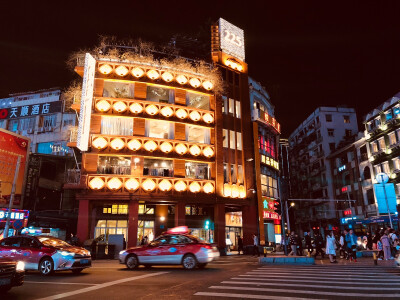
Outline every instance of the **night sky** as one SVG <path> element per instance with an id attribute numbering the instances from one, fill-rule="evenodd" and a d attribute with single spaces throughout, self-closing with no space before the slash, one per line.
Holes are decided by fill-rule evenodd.
<path id="1" fill-rule="evenodd" d="M 400 91 L 400 5 L 385 1 L 374 4 L 364 1 L 306 1 L 212 1 L 157 1 L 107 1 L 93 1 L 91 5 L 66 1 L 41 1 L 41 6 L 30 2 L 40 1 L 13 1 L 12 6 L 3 2 L 0 8 L 2 12 L 0 20 L 0 46 L 2 73 L 0 84 L 0 97 L 5 97 L 10 93 L 42 89 L 57 86 L 63 88 L 78 76 L 68 69 L 65 62 L 71 52 L 92 47 L 97 44 L 100 35 L 115 36 L 119 38 L 139 38 L 157 43 L 166 43 L 175 34 L 194 36 L 209 34 L 209 24 L 221 17 L 245 30 L 246 60 L 249 65 L 249 74 L 266 87 L 276 108 L 276 117 L 282 125 L 284 137 L 288 136 L 316 107 L 324 105 L 343 105 L 356 108 L 359 119 L 375 107 Z"/>

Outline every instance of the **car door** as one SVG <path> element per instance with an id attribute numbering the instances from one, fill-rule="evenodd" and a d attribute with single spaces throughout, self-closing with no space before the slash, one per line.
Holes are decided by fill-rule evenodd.
<path id="1" fill-rule="evenodd" d="M 20 239 L 17 237 L 8 237 L 10 238 L 3 239 L 0 244 L 1 249 L 0 252 L 0 256 L 3 258 L 11 259 L 12 260 L 16 260 L 17 252 L 17 250 L 19 250 L 20 243 Z"/>
<path id="2" fill-rule="evenodd" d="M 25 265 L 25 269 L 27 269 L 36 270 L 41 257 L 41 251 L 39 242 L 34 238 L 30 237 L 21 237 L 21 241 L 20 246 L 18 253 L 20 260 L 24 261 Z"/>
<path id="3" fill-rule="evenodd" d="M 182 259 L 182 255 L 181 253 L 184 246 L 181 235 L 171 235 L 170 238 L 168 246 L 169 247 L 165 249 L 165 262 L 169 264 L 180 264 Z"/>
<path id="4" fill-rule="evenodd" d="M 145 251 L 143 251 L 143 256 L 139 256 L 139 261 L 140 263 L 149 264 L 164 264 L 165 257 L 168 249 L 169 236 L 161 236 L 152 242 L 147 246 Z"/>

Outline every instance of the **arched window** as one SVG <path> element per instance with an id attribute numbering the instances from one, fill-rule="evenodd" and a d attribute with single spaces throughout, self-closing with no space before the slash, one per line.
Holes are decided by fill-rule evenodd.
<path id="1" fill-rule="evenodd" d="M 369 179 L 371 179 L 371 175 L 370 168 L 367 166 L 366 166 L 363 173 L 363 178 L 364 180 Z"/>

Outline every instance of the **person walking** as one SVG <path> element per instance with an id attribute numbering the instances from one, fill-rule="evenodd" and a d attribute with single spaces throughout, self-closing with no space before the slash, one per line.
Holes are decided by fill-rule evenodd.
<path id="1" fill-rule="evenodd" d="M 372 250 L 373 248 L 373 241 L 372 236 L 370 232 L 367 232 L 367 250 Z"/>
<path id="2" fill-rule="evenodd" d="M 347 248 L 345 240 L 347 233 L 347 231 L 345 230 L 343 230 L 342 234 L 341 234 L 339 242 L 340 246 L 340 258 L 343 258 L 348 259 L 348 254 L 346 250 L 347 250 Z"/>
<path id="3" fill-rule="evenodd" d="M 293 230 L 290 234 L 289 239 L 289 244 L 291 248 L 291 252 L 288 254 L 289 256 L 294 255 L 292 256 L 297 256 L 297 239 L 294 231 Z"/>
<path id="4" fill-rule="evenodd" d="M 330 256 L 329 257 L 331 263 L 337 263 L 336 258 L 336 239 L 332 230 L 327 237 L 326 242 L 326 249 L 325 253 Z"/>
<path id="5" fill-rule="evenodd" d="M 309 232 L 305 232 L 304 234 L 305 248 L 307 249 L 308 253 L 308 257 L 311 257 L 311 253 L 313 252 L 313 248 L 312 243 L 311 236 Z"/>
<path id="6" fill-rule="evenodd" d="M 388 230 L 386 230 L 381 237 L 382 247 L 383 247 L 384 259 L 387 260 L 391 259 L 390 242 L 390 240 L 388 236 Z"/>
<path id="7" fill-rule="evenodd" d="M 315 242 L 316 250 L 314 257 L 316 258 L 320 253 L 322 260 L 324 257 L 324 253 L 322 249 L 323 245 L 323 239 L 320 233 L 317 233 L 315 238 Z"/>
<path id="8" fill-rule="evenodd" d="M 254 233 L 253 236 L 253 256 L 256 256 L 256 252 L 259 258 L 260 255 L 258 247 L 258 238 Z"/>
<path id="9" fill-rule="evenodd" d="M 347 246 L 348 256 L 350 257 L 350 261 L 352 261 L 357 262 L 356 255 L 357 237 L 352 229 L 350 229 L 348 234 L 347 234 L 345 239 Z"/>
<path id="10" fill-rule="evenodd" d="M 296 235 L 297 245 L 297 254 L 298 256 L 302 256 L 304 255 L 303 250 L 303 243 L 302 239 L 300 235 L 296 234 L 295 237 Z"/>
<path id="11" fill-rule="evenodd" d="M 243 241 L 242 237 L 238 236 L 238 254 L 239 256 L 241 251 L 242 253 L 243 254 L 244 254 L 243 247 Z"/>

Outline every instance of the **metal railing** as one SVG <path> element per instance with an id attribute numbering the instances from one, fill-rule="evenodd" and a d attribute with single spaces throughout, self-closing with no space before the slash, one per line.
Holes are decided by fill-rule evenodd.
<path id="1" fill-rule="evenodd" d="M 70 184 L 78 184 L 80 183 L 81 175 L 81 170 L 77 169 L 68 169 L 65 175 L 65 183 Z"/>
<path id="2" fill-rule="evenodd" d="M 70 133 L 69 142 L 77 142 L 78 128 L 79 127 L 75 126 L 70 128 Z"/>

